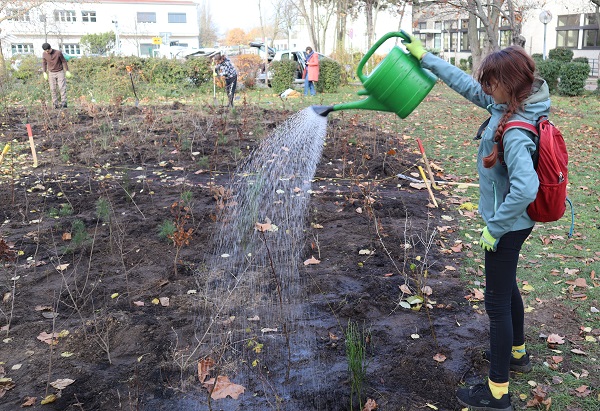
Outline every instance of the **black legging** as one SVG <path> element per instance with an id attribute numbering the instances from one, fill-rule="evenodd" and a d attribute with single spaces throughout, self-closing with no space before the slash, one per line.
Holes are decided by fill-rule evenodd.
<path id="1" fill-rule="evenodd" d="M 234 75 L 236 76 L 226 78 L 226 88 L 229 101 L 229 106 L 233 108 L 233 104 L 237 83 L 237 75 Z"/>
<path id="2" fill-rule="evenodd" d="M 500 238 L 496 252 L 485 252 L 485 269 L 486 275 L 485 306 L 490 322 L 490 348 L 491 352 L 489 377 L 491 381 L 498 383 L 509 382 L 509 371 L 512 346 L 518 346 L 524 344 L 524 312 L 523 301 L 516 280 L 516 275 L 519 253 L 524 242 L 531 232 L 532 228 L 509 232 Z"/>

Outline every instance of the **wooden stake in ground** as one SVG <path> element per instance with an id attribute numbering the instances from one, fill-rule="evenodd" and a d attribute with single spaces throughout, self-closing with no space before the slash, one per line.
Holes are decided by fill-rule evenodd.
<path id="1" fill-rule="evenodd" d="M 417 141 L 422 157 L 424 163 L 430 179 L 430 181 L 434 188 L 438 189 L 428 160 L 425 152 L 424 147 L 420 138 L 417 138 Z"/>
<path id="2" fill-rule="evenodd" d="M 33 157 L 34 162 L 33 163 L 33 167 L 37 169 L 38 163 L 37 156 L 31 128 L 30 124 L 27 124 L 26 126 L 28 134 L 31 149 Z"/>
<path id="3" fill-rule="evenodd" d="M 2 164 L 4 158 L 7 152 L 9 151 L 10 147 L 10 143 L 6 143 L 6 144 L 0 155 L 0 164 Z"/>
<path id="4" fill-rule="evenodd" d="M 433 193 L 431 186 L 425 175 L 423 168 L 420 166 L 418 166 L 419 171 L 428 191 L 433 204 L 438 209 L 438 205 Z"/>

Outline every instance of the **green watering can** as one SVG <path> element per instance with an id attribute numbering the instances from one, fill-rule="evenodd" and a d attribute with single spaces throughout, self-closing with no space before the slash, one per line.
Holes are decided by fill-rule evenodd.
<path id="1" fill-rule="evenodd" d="M 434 86 L 437 80 L 436 76 L 428 70 L 421 68 L 420 62 L 415 57 L 396 46 L 394 46 L 387 56 L 378 64 L 368 77 L 363 72 L 363 67 L 376 50 L 388 39 L 394 37 L 399 37 L 410 43 L 410 37 L 404 30 L 388 33 L 376 42 L 361 60 L 357 68 L 357 74 L 364 86 L 364 90 L 359 91 L 357 95 L 367 95 L 367 99 L 329 106 L 312 106 L 316 113 L 324 117 L 332 111 L 355 109 L 361 109 L 394 112 L 401 118 L 406 118 L 421 102 Z"/>

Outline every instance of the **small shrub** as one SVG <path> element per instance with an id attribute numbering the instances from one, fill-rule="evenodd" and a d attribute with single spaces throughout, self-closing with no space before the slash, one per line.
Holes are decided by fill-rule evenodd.
<path id="1" fill-rule="evenodd" d="M 536 66 L 540 64 L 543 60 L 543 54 L 539 53 L 535 53 L 531 55 L 532 59 L 535 61 L 536 65 Z"/>
<path id="2" fill-rule="evenodd" d="M 589 65 L 589 59 L 586 57 L 579 57 L 575 58 L 571 61 L 574 62 L 583 63 Z"/>
<path id="3" fill-rule="evenodd" d="M 210 60 L 207 58 L 191 58 L 186 60 L 183 64 L 185 68 L 189 80 L 194 86 L 199 86 L 208 82 L 212 82 L 212 69 Z"/>
<path id="4" fill-rule="evenodd" d="M 73 208 L 70 203 L 64 203 L 66 204 L 61 204 L 61 207 L 57 214 L 61 217 L 63 217 L 73 215 L 74 212 Z"/>
<path id="5" fill-rule="evenodd" d="M 165 220 L 160 224 L 158 234 L 159 238 L 164 240 L 167 239 L 171 239 L 176 231 L 176 227 L 172 220 Z"/>
<path id="6" fill-rule="evenodd" d="M 598 77 L 597 82 L 596 94 L 600 95 L 600 77 L 599 79 Z"/>
<path id="7" fill-rule="evenodd" d="M 110 220 L 110 205 L 107 199 L 103 197 L 100 197 L 96 202 L 96 214 L 98 219 L 104 222 L 109 222 Z"/>
<path id="8" fill-rule="evenodd" d="M 561 67 L 563 63 L 557 60 L 548 59 L 543 61 L 538 64 L 537 69 L 540 76 L 545 79 L 548 84 L 551 93 L 555 93 L 557 89 L 558 85 L 558 80 L 560 72 Z"/>
<path id="9" fill-rule="evenodd" d="M 590 68 L 588 64 L 573 62 L 563 65 L 560 71 L 560 81 L 558 85 L 558 90 L 561 95 L 570 96 L 575 96 L 583 94 L 586 81 L 587 80 Z"/>
<path id="10" fill-rule="evenodd" d="M 549 59 L 553 60 L 557 60 L 563 62 L 570 62 L 573 58 L 573 52 L 571 49 L 562 47 L 558 47 L 550 50 L 548 55 Z"/>
<path id="11" fill-rule="evenodd" d="M 273 77 L 271 81 L 271 85 L 275 93 L 279 94 L 292 86 L 294 80 L 294 76 L 297 68 L 297 62 L 293 61 L 276 61 L 271 64 L 271 70 L 273 74 Z"/>
<path id="12" fill-rule="evenodd" d="M 13 77 L 22 80 L 28 80 L 37 76 L 41 75 L 42 69 L 41 58 L 34 55 L 19 55 L 15 56 L 11 59 L 18 63 L 17 69 L 13 71 Z"/>
<path id="13" fill-rule="evenodd" d="M 244 84 L 245 87 L 250 88 L 255 87 L 256 83 L 256 74 L 260 68 L 264 61 L 258 55 L 250 54 L 236 56 L 234 64 L 238 73 L 238 82 Z"/>
<path id="14" fill-rule="evenodd" d="M 333 60 L 329 59 L 324 59 L 319 61 L 319 80 L 316 85 L 318 92 L 323 93 L 332 93 L 336 92 L 340 84 L 341 80 L 342 67 L 339 63 Z"/>
<path id="15" fill-rule="evenodd" d="M 88 234 L 85 225 L 81 220 L 77 219 L 72 222 L 71 233 L 71 241 L 72 245 L 76 248 L 84 244 L 88 239 Z"/>
<path id="16" fill-rule="evenodd" d="M 468 69 L 468 60 L 466 59 L 460 59 L 459 66 L 460 69 L 464 71 L 467 71 Z"/>

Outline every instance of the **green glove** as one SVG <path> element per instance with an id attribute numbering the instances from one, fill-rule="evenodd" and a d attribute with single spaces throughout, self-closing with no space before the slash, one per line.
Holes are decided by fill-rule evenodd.
<path id="1" fill-rule="evenodd" d="M 47 80 L 48 80 L 48 75 L 45 71 L 43 74 L 44 79 Z"/>
<path id="2" fill-rule="evenodd" d="M 419 60 L 421 60 L 424 54 L 428 53 L 427 52 L 423 46 L 420 40 L 415 37 L 411 35 L 410 36 L 410 42 L 403 43 L 408 51 L 415 57 Z"/>
<path id="3" fill-rule="evenodd" d="M 497 249 L 498 240 L 493 237 L 489 232 L 488 228 L 486 227 L 485 227 L 480 238 L 479 245 L 486 251 L 491 252 L 495 252 Z"/>
<path id="4" fill-rule="evenodd" d="M 70 71 L 66 71 L 65 75 L 67 79 L 68 78 L 71 78 L 72 77 L 72 73 L 71 75 Z"/>

